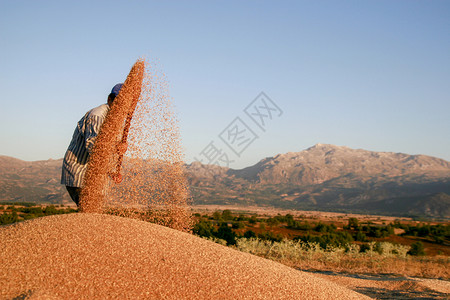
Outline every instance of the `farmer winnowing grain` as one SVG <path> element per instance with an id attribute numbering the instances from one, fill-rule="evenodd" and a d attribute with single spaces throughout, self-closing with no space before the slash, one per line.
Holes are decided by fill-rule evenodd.
<path id="1" fill-rule="evenodd" d="M 65 185 L 70 196 L 75 203 L 79 206 L 80 195 L 82 187 L 83 178 L 87 168 L 87 162 L 97 136 L 108 112 L 114 100 L 117 96 L 123 84 L 119 83 L 114 86 L 108 96 L 107 103 L 99 106 L 90 110 L 81 118 L 76 127 L 70 144 L 63 160 L 61 183 Z M 117 151 L 120 153 L 124 153 L 128 145 L 122 144 L 117 146 Z"/>

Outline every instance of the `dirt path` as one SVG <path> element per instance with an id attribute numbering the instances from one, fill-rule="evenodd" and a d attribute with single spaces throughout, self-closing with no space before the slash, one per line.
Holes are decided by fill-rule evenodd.
<path id="1" fill-rule="evenodd" d="M 377 276 L 373 275 L 351 274 L 332 272 L 309 272 L 318 277 L 332 281 L 347 288 L 375 299 L 450 299 L 450 282 L 445 280 L 416 278 L 381 274 Z"/>

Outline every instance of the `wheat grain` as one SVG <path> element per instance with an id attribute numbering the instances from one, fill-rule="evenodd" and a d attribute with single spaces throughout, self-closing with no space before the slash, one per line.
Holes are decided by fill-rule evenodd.
<path id="1" fill-rule="evenodd" d="M 180 231 L 143 221 L 104 214 L 83 213 L 79 214 L 56 215 L 36 219 L 0 228 L 0 299 L 369 299 L 364 296 L 333 283 L 293 269 L 278 263 L 237 251 Z"/>
<path id="2" fill-rule="evenodd" d="M 163 74 L 144 60 L 138 60 L 131 70 L 103 125 L 94 147 L 85 178 L 81 204 L 81 211 L 86 212 L 112 212 L 123 216 L 140 218 L 184 231 L 189 231 L 192 226 L 192 220 L 188 204 L 189 194 L 185 174 L 178 123 L 168 90 L 168 85 Z M 134 104 L 135 109 L 128 133 L 128 148 L 123 159 L 122 177 L 123 181 L 117 185 L 108 174 L 115 171 L 118 159 L 116 148 L 121 139 L 125 119 L 128 112 Z M 140 96 L 136 106 L 136 94 Z"/>

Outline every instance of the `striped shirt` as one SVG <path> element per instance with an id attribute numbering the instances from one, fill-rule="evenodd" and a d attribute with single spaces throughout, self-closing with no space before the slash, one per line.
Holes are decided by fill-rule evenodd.
<path id="1" fill-rule="evenodd" d="M 76 187 L 81 187 L 84 175 L 86 171 L 88 159 L 96 138 L 109 110 L 108 104 L 103 104 L 87 112 L 84 116 L 78 123 L 76 127 L 70 144 L 67 150 L 63 161 L 61 183 L 67 186 Z"/>

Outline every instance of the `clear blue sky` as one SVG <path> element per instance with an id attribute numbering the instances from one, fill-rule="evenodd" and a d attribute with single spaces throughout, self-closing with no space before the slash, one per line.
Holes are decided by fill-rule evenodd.
<path id="1" fill-rule="evenodd" d="M 450 161 L 450 1 L 168 1 L 41 1 L 1 0 L 0 5 L 0 154 L 27 160 L 42 160 L 63 157 L 77 122 L 86 111 L 104 102 L 112 86 L 124 80 L 133 63 L 141 56 L 156 62 L 170 83 L 170 92 L 178 112 L 187 162 L 194 160 L 211 141 L 235 162 L 230 167 L 239 168 L 251 165 L 265 157 L 281 153 L 301 151 L 317 143 L 326 143 L 370 150 L 432 155 Z M 240 117 L 259 137 L 243 151 L 240 157 L 235 156 L 218 136 L 236 117 Z M 284 113 L 267 122 L 266 132 L 261 131 L 242 111 L 263 90 Z"/>

